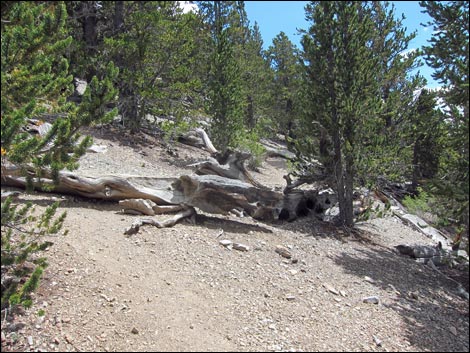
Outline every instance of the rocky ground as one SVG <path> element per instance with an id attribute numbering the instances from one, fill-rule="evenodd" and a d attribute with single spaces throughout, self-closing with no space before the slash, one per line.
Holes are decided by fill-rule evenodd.
<path id="1" fill-rule="evenodd" d="M 263 223 L 244 217 L 198 214 L 195 224 L 184 222 L 171 228 L 142 227 L 138 234 L 126 236 L 122 233 L 137 217 L 122 213 L 117 204 L 64 195 L 36 193 L 19 195 L 16 202 L 34 201 L 40 208 L 60 199 L 62 209 L 68 211 L 65 226 L 70 234 L 53 237 L 53 244 L 46 253 L 49 263 L 34 298 L 34 306 L 7 319 L 2 315 L 2 351 L 440 351 L 469 351 L 469 302 L 458 295 L 456 282 L 428 266 L 396 253 L 393 247 L 399 244 L 431 244 L 430 239 L 406 226 L 396 217 L 390 216 L 361 224 L 362 235 L 346 237 L 338 230 L 309 216 L 290 223 Z M 187 165 L 207 158 L 207 153 L 197 148 L 173 143 L 171 151 L 148 135 L 117 139 L 111 130 L 95 133 L 95 143 L 107 146 L 107 152 L 84 155 L 78 172 L 84 175 L 126 174 L 170 177 L 194 173 Z M 272 187 L 284 185 L 285 163 L 282 159 L 269 158 L 254 176 L 259 181 Z M 237 250 L 220 244 L 221 239 L 247 245 L 248 251 Z M 282 257 L 275 249 L 281 245 L 291 253 L 291 258 Z M 468 292 L 468 271 L 465 285 Z"/>

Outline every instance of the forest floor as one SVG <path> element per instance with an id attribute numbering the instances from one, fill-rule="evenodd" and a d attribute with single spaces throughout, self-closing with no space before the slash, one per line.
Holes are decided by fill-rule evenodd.
<path id="1" fill-rule="evenodd" d="M 34 305 L 8 320 L 2 319 L 2 351 L 436 351 L 469 351 L 469 302 L 458 296 L 456 283 L 430 267 L 396 253 L 393 247 L 399 244 L 431 245 L 431 240 L 407 226 L 394 216 L 371 220 L 360 225 L 364 235 L 346 237 L 338 230 L 307 216 L 293 222 L 263 223 L 249 218 L 198 213 L 195 224 L 183 222 L 171 228 L 142 227 L 138 234 L 127 236 L 123 232 L 138 216 L 123 214 L 117 203 L 89 200 L 75 196 L 39 193 L 22 194 L 14 201 L 21 203 L 31 200 L 41 209 L 57 200 L 67 212 L 65 227 L 70 234 L 52 237 L 53 245 L 45 252 L 49 263 L 34 297 Z M 79 174 L 93 176 L 124 174 L 172 177 L 195 173 L 189 164 L 206 159 L 209 153 L 197 148 L 175 143 L 171 153 L 156 139 L 145 134 L 119 137 L 111 130 L 93 131 L 95 143 L 108 146 L 105 153 L 89 153 L 82 157 Z M 286 163 L 283 159 L 269 158 L 253 176 L 261 183 L 273 187 L 285 185 Z M 219 243 L 224 238 L 250 246 L 248 251 L 230 250 Z M 289 247 L 293 259 L 286 259 L 274 251 L 277 245 Z M 364 297 L 378 296 L 378 304 L 362 302 Z M 464 287 L 468 290 L 468 273 Z"/>

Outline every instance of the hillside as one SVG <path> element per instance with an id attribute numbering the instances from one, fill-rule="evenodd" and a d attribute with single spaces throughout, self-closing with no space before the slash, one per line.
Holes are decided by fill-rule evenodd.
<path id="1" fill-rule="evenodd" d="M 52 238 L 53 244 L 46 253 L 49 263 L 34 299 L 34 306 L 8 321 L 2 318 L 2 351 L 469 351 L 469 303 L 457 295 L 456 283 L 430 267 L 398 254 L 393 247 L 399 244 L 433 245 L 431 240 L 403 224 L 398 218 L 390 216 L 361 224 L 361 237 L 343 237 L 337 229 L 308 216 L 292 222 L 262 223 L 249 218 L 198 213 L 195 224 L 184 222 L 171 228 L 143 227 L 136 235 L 126 236 L 122 232 L 138 217 L 121 213 L 118 203 L 94 201 L 67 195 L 36 193 L 31 195 L 21 194 L 15 201 L 22 203 L 30 199 L 43 208 L 58 199 L 68 215 L 65 224 L 70 234 Z M 123 174 L 171 177 L 194 173 L 187 165 L 205 159 L 208 154 L 197 148 L 175 143 L 170 154 L 159 140 L 144 134 L 119 138 L 111 131 L 94 129 L 95 143 L 107 146 L 107 151 L 83 156 L 78 174 L 95 176 Z M 260 182 L 271 187 L 284 185 L 285 161 L 270 157 L 253 176 Z M 220 239 L 248 245 L 248 251 L 231 249 L 219 244 Z M 275 250 L 279 244 L 285 247 L 292 253 L 291 259 L 280 256 Z M 363 302 L 364 297 L 378 296 L 378 304 Z M 169 216 L 154 216 L 162 220 Z"/>

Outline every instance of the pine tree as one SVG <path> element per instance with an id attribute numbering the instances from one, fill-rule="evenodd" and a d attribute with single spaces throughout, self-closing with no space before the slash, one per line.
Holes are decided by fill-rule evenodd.
<path id="1" fill-rule="evenodd" d="M 294 133 L 297 117 L 300 112 L 299 102 L 300 84 L 300 59 L 297 47 L 291 42 L 284 32 L 280 32 L 273 40 L 272 45 L 268 48 L 267 53 L 269 63 L 273 71 L 273 81 L 271 90 L 272 94 L 271 99 L 271 108 L 270 113 L 273 118 L 276 132 L 281 132 L 284 134 L 289 146 L 291 145 L 291 139 L 294 138 Z"/>
<path id="2" fill-rule="evenodd" d="M 306 7 L 307 19 L 312 21 L 312 25 L 301 40 L 304 48 L 303 59 L 305 66 L 305 102 L 309 104 L 302 127 L 316 137 L 316 141 L 309 136 L 303 139 L 311 142 L 298 144 L 306 156 L 312 155 L 312 146 L 318 146 L 320 160 L 326 169 L 326 175 L 332 175 L 338 193 L 341 223 L 351 226 L 353 221 L 352 208 L 352 197 L 353 183 L 357 182 L 363 185 L 375 185 L 379 176 L 404 175 L 408 169 L 411 178 L 413 150 L 405 144 L 407 129 L 412 123 L 411 114 L 415 89 L 424 83 L 419 75 L 410 78 L 410 73 L 415 66 L 416 54 L 403 55 L 414 35 L 406 36 L 400 20 L 394 20 L 393 7 L 389 10 L 388 3 L 372 2 L 347 2 L 329 1 L 325 2 L 312 2 Z"/>
<path id="3" fill-rule="evenodd" d="M 412 71 L 419 66 L 418 58 L 419 50 L 408 50 L 411 40 L 416 36 L 416 32 L 406 35 L 406 30 L 403 26 L 404 15 L 396 19 L 394 4 L 380 2 L 369 2 L 366 6 L 374 24 L 370 47 L 377 59 L 377 66 L 373 72 L 380 87 L 381 108 L 376 113 L 377 119 L 368 119 L 367 128 L 362 129 L 365 133 L 360 138 L 362 144 L 358 147 L 362 150 L 357 154 L 357 175 L 363 184 L 373 187 L 379 177 L 395 181 L 403 182 L 411 179 L 413 151 L 404 143 L 409 135 L 409 127 L 414 122 L 413 109 L 417 91 L 425 84 L 424 79 L 418 74 L 412 75 Z"/>
<path id="4" fill-rule="evenodd" d="M 430 181 L 436 177 L 439 170 L 439 164 L 443 150 L 442 141 L 444 137 L 444 121 L 442 112 L 438 109 L 436 92 L 426 89 L 422 89 L 416 101 L 412 110 L 412 118 L 410 126 L 409 137 L 412 147 L 412 190 L 416 193 L 418 187 L 423 186 L 423 184 Z"/>
<path id="5" fill-rule="evenodd" d="M 447 134 L 446 145 L 446 157 L 442 159 L 441 170 L 441 181 L 436 185 L 443 196 L 442 201 L 448 200 L 448 208 L 465 225 L 467 234 L 469 227 L 469 110 L 469 1 L 436 2 L 432 1 L 421 1 L 420 4 L 433 20 L 426 25 L 433 25 L 434 34 L 430 41 L 430 45 L 423 48 L 427 64 L 436 70 L 432 76 L 444 86 L 438 91 L 445 104 L 444 108 Z"/>
<path id="6" fill-rule="evenodd" d="M 158 116 L 179 116 L 184 109 L 183 100 L 188 96 L 194 96 L 196 90 L 200 89 L 200 82 L 192 73 L 197 58 L 194 54 L 196 47 L 194 26 L 199 24 L 198 19 L 192 13 L 184 14 L 175 2 L 149 2 L 129 3 L 125 2 L 123 12 L 126 14 L 114 34 L 104 38 L 105 50 L 108 60 L 113 60 L 120 69 L 118 89 L 119 89 L 119 111 L 125 125 L 130 129 L 132 133 L 137 132 L 147 115 Z M 116 12 L 119 12 L 117 7 L 120 3 L 116 2 Z"/>
<path id="7" fill-rule="evenodd" d="M 303 126 L 306 131 L 311 131 L 313 126 L 318 123 L 327 134 L 333 148 L 332 162 L 328 165 L 334 175 L 334 186 L 338 195 L 341 223 L 350 228 L 353 224 L 353 210 L 352 206 L 353 180 L 356 173 L 355 161 L 358 143 L 359 129 L 378 109 L 378 86 L 373 73 L 377 65 L 377 60 L 368 44 L 373 35 L 373 23 L 360 2 L 349 2 L 329 1 L 327 2 L 312 2 L 306 6 L 306 17 L 312 24 L 307 33 L 302 37 L 308 98 L 310 105 L 306 122 L 307 124 Z"/>
<path id="8" fill-rule="evenodd" d="M 66 97 L 72 93 L 72 78 L 68 72 L 69 66 L 64 54 L 73 39 L 67 36 L 65 25 L 66 11 L 63 3 L 45 3 L 38 5 L 19 2 L 13 5 L 2 15 L 6 22 L 2 22 L 2 47 L 1 60 L 2 64 L 1 135 L 2 153 L 10 162 L 20 165 L 31 164 L 38 168 L 49 166 L 54 174 L 64 168 L 73 169 L 77 167 L 77 161 L 91 143 L 91 138 L 82 139 L 79 130 L 82 126 L 110 120 L 116 111 L 106 112 L 105 104 L 113 100 L 116 93 L 110 81 L 117 75 L 112 63 L 108 64 L 108 77 L 94 78 L 84 94 L 83 101 L 78 107 L 71 103 L 66 102 Z M 47 134 L 33 136 L 25 130 L 31 118 L 37 124 L 42 124 L 47 119 L 52 120 L 52 126 Z"/>
<path id="9" fill-rule="evenodd" d="M 224 153 L 228 148 L 237 147 L 240 136 L 244 131 L 244 100 L 240 66 L 235 54 L 235 43 L 243 40 L 243 36 L 231 23 L 236 14 L 236 2 L 215 1 L 198 3 L 202 16 L 208 24 L 212 39 L 208 88 L 209 106 L 209 111 L 212 116 L 211 133 L 213 141 L 217 149 Z"/>
<path id="10" fill-rule="evenodd" d="M 116 92 L 110 82 L 117 73 L 112 64 L 108 64 L 109 77 L 93 78 L 79 106 L 66 102 L 66 97 L 72 93 L 73 84 L 65 54 L 73 39 L 67 35 L 65 24 L 67 13 L 63 2 L 13 2 L 1 4 L 1 82 L 2 86 L 1 107 L 1 150 L 2 180 L 8 176 L 2 171 L 8 166 L 14 165 L 24 172 L 28 171 L 25 178 L 32 179 L 31 172 L 40 177 L 43 172 L 49 172 L 55 177 L 62 168 L 74 169 L 92 138 L 86 137 L 80 140 L 80 127 L 110 120 L 116 111 L 106 112 L 105 103 L 113 100 Z M 52 221 L 58 204 L 49 207 L 40 217 L 32 215 L 32 203 L 19 209 L 11 203 L 11 198 L 2 203 L 2 309 L 9 304 L 30 305 L 29 293 L 37 287 L 40 275 L 46 264 L 45 260 L 36 257 L 36 253 L 51 245 L 40 238 L 45 235 L 57 233 L 63 224 L 65 213 Z M 14 281 L 3 289 L 4 275 L 27 276 L 26 284 L 20 286 Z M 28 129 L 31 124 L 44 125 L 48 119 L 51 124 L 44 134 L 33 135 Z M 33 271 L 24 273 L 23 264 L 32 259 L 36 265 Z"/>

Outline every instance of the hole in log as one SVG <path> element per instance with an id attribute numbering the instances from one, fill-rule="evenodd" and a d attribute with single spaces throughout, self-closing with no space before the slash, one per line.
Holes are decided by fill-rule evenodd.
<path id="1" fill-rule="evenodd" d="M 331 202 L 328 197 L 327 199 L 326 197 L 325 204 L 329 205 Z"/>
<path id="2" fill-rule="evenodd" d="M 304 217 L 308 215 L 309 213 L 309 209 L 305 207 L 299 207 L 296 209 L 296 213 L 298 217 Z"/>
<path id="3" fill-rule="evenodd" d="M 278 219 L 281 220 L 287 220 L 289 219 L 289 215 L 290 215 L 288 210 L 284 208 L 283 208 L 279 214 L 279 215 Z"/>
<path id="4" fill-rule="evenodd" d="M 308 215 L 309 211 L 307 207 L 307 203 L 305 199 L 302 199 L 298 204 L 295 210 L 297 216 L 299 217 L 303 217 Z"/>
<path id="5" fill-rule="evenodd" d="M 317 204 L 314 209 L 314 212 L 318 214 L 320 214 L 324 212 L 324 211 L 323 207 L 319 204 Z"/>
<path id="6" fill-rule="evenodd" d="M 316 200 L 309 198 L 307 198 L 306 203 L 306 207 L 309 209 L 314 209 L 316 202 Z"/>

